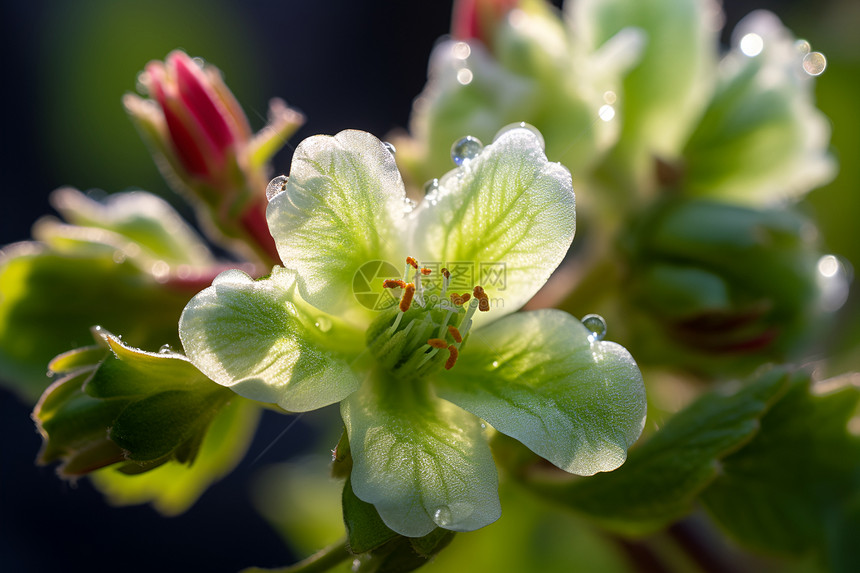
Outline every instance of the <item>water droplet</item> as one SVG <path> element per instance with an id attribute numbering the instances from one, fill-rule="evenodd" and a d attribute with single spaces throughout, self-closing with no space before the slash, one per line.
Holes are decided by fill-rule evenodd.
<path id="1" fill-rule="evenodd" d="M 271 201 L 277 195 L 286 190 L 288 179 L 287 175 L 279 175 L 271 180 L 268 184 L 266 190 L 266 196 L 268 201 Z"/>
<path id="2" fill-rule="evenodd" d="M 433 194 L 434 193 L 438 193 L 439 187 L 439 180 L 436 178 L 430 180 L 425 183 L 424 188 L 425 195 Z"/>
<path id="3" fill-rule="evenodd" d="M 841 260 L 832 254 L 821 256 L 817 263 L 817 282 L 819 293 L 819 300 L 821 309 L 826 312 L 833 312 L 840 309 L 845 303 L 848 297 L 851 272 Z"/>
<path id="4" fill-rule="evenodd" d="M 355 572 L 359 571 L 359 570 L 361 566 L 361 561 L 359 558 L 355 558 L 352 563 L 351 567 L 351 571 Z"/>
<path id="5" fill-rule="evenodd" d="M 335 448 L 331 450 L 332 462 L 335 462 L 337 459 L 337 448 Z"/>
<path id="6" fill-rule="evenodd" d="M 824 55 L 819 52 L 812 52 L 805 55 L 802 62 L 803 69 L 808 74 L 812 76 L 817 76 L 823 73 L 827 65 L 827 61 Z"/>
<path id="7" fill-rule="evenodd" d="M 613 106 L 606 104 L 599 108 L 598 113 L 601 120 L 608 122 L 612 120 L 615 116 L 615 111 Z"/>
<path id="8" fill-rule="evenodd" d="M 605 103 L 610 105 L 614 104 L 617 100 L 617 96 L 615 92 L 611 90 L 607 90 L 603 95 L 603 99 Z"/>
<path id="9" fill-rule="evenodd" d="M 749 57 L 754 57 L 758 55 L 762 52 L 764 45 L 762 37 L 755 33 L 746 33 L 741 39 L 739 43 L 739 48 L 743 54 Z"/>
<path id="10" fill-rule="evenodd" d="M 115 250 L 112 255 L 112 260 L 117 264 L 122 264 L 126 259 L 126 254 L 121 250 Z"/>
<path id="11" fill-rule="evenodd" d="M 471 53 L 471 49 L 468 43 L 462 42 L 456 42 L 452 47 L 452 53 L 453 57 L 457 59 L 464 60 L 468 59 Z"/>
<path id="12" fill-rule="evenodd" d="M 492 362 L 492 367 L 494 368 L 498 368 L 500 363 L 497 360 Z"/>
<path id="13" fill-rule="evenodd" d="M 458 70 L 456 76 L 458 82 L 462 85 L 467 85 L 471 83 L 474 77 L 473 73 L 469 68 L 465 68 L 465 67 Z"/>
<path id="14" fill-rule="evenodd" d="M 396 153 L 396 149 L 394 145 L 391 143 L 386 141 L 382 143 L 391 154 L 393 157 Z"/>
<path id="15" fill-rule="evenodd" d="M 487 424 L 483 422 L 482 421 L 480 425 L 481 429 L 485 429 L 487 428 Z"/>
<path id="16" fill-rule="evenodd" d="M 472 136 L 466 136 L 453 143 L 451 150 L 451 156 L 453 161 L 456 165 L 460 166 L 478 156 L 483 148 L 483 145 L 480 140 Z"/>
<path id="17" fill-rule="evenodd" d="M 595 314 L 588 314 L 582 318 L 582 323 L 591 333 L 588 338 L 590 342 L 593 342 L 603 340 L 607 330 L 607 324 L 602 316 Z"/>
<path id="18" fill-rule="evenodd" d="M 452 517 L 451 510 L 447 507 L 443 506 L 435 510 L 433 517 L 433 520 L 438 526 L 443 527 L 450 525 Z"/>
<path id="19" fill-rule="evenodd" d="M 794 44 L 795 49 L 802 55 L 810 54 L 811 50 L 811 44 L 806 40 L 802 39 L 798 39 Z"/>
<path id="20" fill-rule="evenodd" d="M 416 205 L 415 201 L 412 200 L 406 197 L 402 197 L 403 210 L 404 214 L 409 214 L 415 209 Z"/>
<path id="21" fill-rule="evenodd" d="M 330 330 L 332 326 L 332 322 L 331 319 L 325 316 L 320 316 L 316 318 L 315 327 L 318 328 L 321 332 L 326 332 Z"/>
<path id="22" fill-rule="evenodd" d="M 159 348 L 158 353 L 159 354 L 171 354 L 174 352 L 169 344 L 164 344 Z"/>
<path id="23" fill-rule="evenodd" d="M 531 132 L 538 140 L 541 148 L 545 150 L 545 141 L 539 130 L 532 125 L 525 122 L 518 122 L 506 125 L 497 132 L 493 139 L 494 142 L 507 132 L 514 129 L 525 129 Z"/>
<path id="24" fill-rule="evenodd" d="M 205 60 L 201 57 L 193 57 L 192 60 L 200 69 L 204 69 L 206 64 Z"/>

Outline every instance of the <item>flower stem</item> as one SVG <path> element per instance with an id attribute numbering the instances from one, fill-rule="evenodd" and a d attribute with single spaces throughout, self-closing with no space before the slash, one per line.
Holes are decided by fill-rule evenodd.
<path id="1" fill-rule="evenodd" d="M 347 548 L 347 544 L 346 539 L 342 539 L 299 562 L 283 568 L 270 569 L 266 569 L 254 567 L 243 570 L 241 573 L 317 573 L 327 571 L 344 561 L 354 556 Z"/>

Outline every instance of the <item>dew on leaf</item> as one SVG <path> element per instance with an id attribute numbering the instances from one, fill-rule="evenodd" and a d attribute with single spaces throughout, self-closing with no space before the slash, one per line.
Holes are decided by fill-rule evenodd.
<path id="1" fill-rule="evenodd" d="M 453 143 L 451 150 L 451 158 L 456 165 L 461 166 L 466 162 L 473 159 L 478 156 L 483 148 L 482 142 L 478 139 L 472 136 L 466 136 Z"/>
<path id="2" fill-rule="evenodd" d="M 271 180 L 266 187 L 266 196 L 268 201 L 271 201 L 277 195 L 286 190 L 288 179 L 287 175 L 279 175 Z"/>
<path id="3" fill-rule="evenodd" d="M 588 337 L 590 342 L 593 342 L 603 340 L 606 334 L 607 328 L 606 322 L 603 317 L 597 314 L 588 314 L 582 318 L 582 323 L 591 334 Z"/>

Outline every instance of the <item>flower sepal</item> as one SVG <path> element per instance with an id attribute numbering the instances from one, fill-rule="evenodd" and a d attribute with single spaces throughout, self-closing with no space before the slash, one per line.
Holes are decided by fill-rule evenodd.
<path id="1" fill-rule="evenodd" d="M 62 477 L 73 478 L 97 472 L 96 484 L 104 487 L 110 497 L 122 504 L 153 500 L 165 513 L 177 513 L 188 507 L 209 483 L 238 461 L 236 452 L 243 452 L 259 408 L 247 409 L 241 398 L 209 380 L 182 356 L 167 350 L 160 353 L 148 353 L 125 345 L 115 336 L 97 327 L 92 330 L 97 344 L 68 352 L 54 359 L 49 368 L 61 377 L 45 393 L 32 414 L 45 441 L 37 461 L 43 464 L 61 461 L 58 472 Z M 126 483 L 122 477 L 157 472 L 156 478 L 138 477 Z M 171 491 L 179 482 L 186 487 Z M 216 434 L 214 450 L 210 433 Z"/>

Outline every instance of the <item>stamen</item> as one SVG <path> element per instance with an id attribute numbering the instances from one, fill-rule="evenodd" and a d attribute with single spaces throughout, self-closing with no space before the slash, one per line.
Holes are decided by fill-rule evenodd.
<path id="1" fill-rule="evenodd" d="M 414 269 L 418 269 L 419 267 L 418 263 L 417 263 L 416 259 L 411 256 L 406 258 L 406 263 L 413 267 Z"/>
<path id="2" fill-rule="evenodd" d="M 383 288 L 405 288 L 407 285 L 405 281 L 398 279 L 386 279 L 383 283 Z"/>
<path id="3" fill-rule="evenodd" d="M 489 311 L 490 309 L 489 299 L 484 290 L 480 285 L 476 285 L 473 290 L 475 298 L 479 300 L 479 310 L 483 312 Z"/>
<path id="4" fill-rule="evenodd" d="M 455 326 L 449 325 L 447 328 L 449 333 L 450 333 L 456 343 L 462 343 L 462 337 L 459 331 Z"/>
<path id="5" fill-rule="evenodd" d="M 439 349 L 443 349 L 447 347 L 448 343 L 444 339 L 438 338 L 430 338 L 427 342 L 431 347 Z"/>
<path id="6" fill-rule="evenodd" d="M 421 274 L 426 276 L 431 274 L 432 270 L 431 269 L 426 267 L 422 267 L 420 270 Z"/>
<path id="7" fill-rule="evenodd" d="M 468 292 L 461 295 L 455 293 L 451 293 L 450 297 L 452 304 L 456 307 L 460 307 L 470 300 L 471 296 Z"/>
<path id="8" fill-rule="evenodd" d="M 416 289 L 414 283 L 407 283 L 405 286 L 399 306 L 399 307 L 402 312 L 406 312 L 410 308 L 414 294 Z"/>
<path id="9" fill-rule="evenodd" d="M 440 295 L 440 299 L 444 301 L 449 283 L 450 279 L 450 273 L 447 268 L 442 267 L 441 272 L 442 276 L 443 275 L 441 291 Z"/>
<path id="10" fill-rule="evenodd" d="M 448 346 L 449 356 L 444 366 L 445 370 L 450 370 L 455 364 L 458 357 L 459 351 L 455 345 Z"/>

